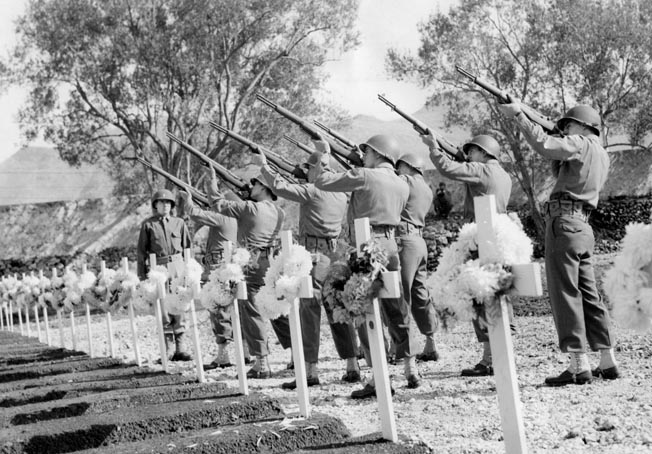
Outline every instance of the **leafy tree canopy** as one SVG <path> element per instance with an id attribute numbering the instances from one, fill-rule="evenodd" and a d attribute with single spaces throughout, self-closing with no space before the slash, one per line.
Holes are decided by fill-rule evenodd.
<path id="1" fill-rule="evenodd" d="M 170 172 L 191 179 L 196 164 L 164 137 L 166 130 L 191 143 L 212 157 L 233 165 L 243 165 L 250 155 L 235 152 L 240 148 L 226 141 L 207 125 L 212 120 L 255 140 L 276 140 L 289 125 L 255 100 L 254 94 L 260 92 L 301 115 L 334 116 L 339 113 L 317 103 L 313 96 L 323 79 L 320 69 L 330 48 L 338 46 L 345 51 L 358 43 L 354 25 L 359 1 L 317 2 L 306 0 L 110 0 L 31 0 L 17 25 L 19 43 L 14 51 L 9 81 L 31 87 L 29 99 L 21 113 L 24 135 L 29 140 L 40 134 L 56 146 L 63 159 L 74 165 L 85 162 L 100 163 L 122 181 L 121 188 L 129 192 L 142 185 L 142 169 L 122 159 L 127 156 L 139 155 Z"/>

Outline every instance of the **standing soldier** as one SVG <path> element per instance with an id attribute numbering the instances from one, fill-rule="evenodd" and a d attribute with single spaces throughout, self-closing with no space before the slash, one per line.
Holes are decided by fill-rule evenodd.
<path id="1" fill-rule="evenodd" d="M 466 220 L 475 221 L 473 197 L 493 194 L 496 199 L 496 206 L 498 213 L 505 213 L 511 192 L 512 181 L 509 175 L 501 166 L 497 158 L 499 154 L 499 144 L 494 138 L 488 135 L 477 135 L 469 142 L 463 145 L 463 150 L 469 162 L 457 162 L 447 157 L 440 149 L 438 144 L 431 132 L 430 133 L 422 136 L 422 140 L 430 148 L 430 158 L 440 173 L 446 178 L 465 183 L 466 193 L 464 203 L 464 213 Z M 483 356 L 480 362 L 472 368 L 463 369 L 461 376 L 482 376 L 493 375 L 493 365 L 491 351 L 486 323 L 486 317 L 483 313 L 473 320 L 473 325 L 478 341 L 483 343 Z M 509 309 L 510 325 L 514 331 L 512 308 L 510 304 Z"/>
<path id="2" fill-rule="evenodd" d="M 300 204 L 299 223 L 299 241 L 313 256 L 313 287 L 315 291 L 315 297 L 301 302 L 300 311 L 308 387 L 319 384 L 318 372 L 317 368 L 320 339 L 321 307 L 321 292 L 342 227 L 342 222 L 347 210 L 347 194 L 320 190 L 313 185 L 317 174 L 317 163 L 320 158 L 319 153 L 313 153 L 304 165 L 308 178 L 308 184 L 290 184 L 278 174 L 274 174 L 268 165 L 265 156 L 261 154 L 260 159 L 262 163 L 261 174 L 268 185 L 276 195 Z M 342 380 L 349 382 L 356 382 L 360 380 L 355 333 L 355 329 L 352 324 L 334 323 L 331 310 L 324 305 L 335 345 L 339 356 L 347 361 L 347 371 Z M 296 389 L 296 380 L 282 385 L 286 389 Z M 333 166 L 332 160 L 323 167 L 323 171 L 329 171 Z"/>
<path id="3" fill-rule="evenodd" d="M 210 273 L 221 265 L 225 261 L 224 252 L 227 243 L 236 244 L 237 238 L 237 223 L 235 219 L 218 213 L 200 209 L 194 203 L 190 194 L 185 191 L 180 191 L 180 200 L 179 215 L 187 216 L 199 226 L 208 226 L 208 235 L 205 254 L 203 258 L 204 271 L 202 275 L 202 282 L 208 281 Z M 212 330 L 215 336 L 218 349 L 217 357 L 210 363 L 204 365 L 204 371 L 233 366 L 229 358 L 228 345 L 233 339 L 231 320 L 228 306 L 219 306 L 213 310 L 209 311 Z"/>
<path id="4" fill-rule="evenodd" d="M 417 355 L 417 360 L 424 361 L 437 361 L 439 356 L 435 348 L 434 333 L 437 327 L 437 315 L 426 285 L 427 275 L 427 262 L 428 252 L 426 243 L 423 237 L 423 229 L 425 225 L 425 218 L 432 204 L 433 196 L 431 189 L 423 178 L 424 160 L 417 152 L 403 154 L 398 162 L 398 173 L 409 185 L 409 197 L 406 205 L 401 214 L 401 220 L 397 230 L 403 295 L 411 311 L 419 330 L 426 338 L 426 342 L 423 352 Z"/>
<path id="5" fill-rule="evenodd" d="M 400 267 L 397 245 L 395 239 L 395 230 L 399 223 L 409 195 L 409 185 L 396 175 L 395 166 L 398 159 L 401 155 L 399 145 L 394 137 L 387 135 L 375 135 L 359 147 L 364 153 L 364 167 L 352 169 L 342 173 L 321 172 L 322 167 L 330 162 L 330 149 L 326 142 L 316 140 L 315 144 L 323 154 L 320 159 L 315 186 L 319 189 L 334 192 L 351 192 L 348 214 L 351 225 L 355 219 L 368 217 L 371 226 L 372 236 L 386 251 L 389 261 L 387 269 L 391 271 L 398 271 Z M 410 322 L 409 307 L 403 298 L 380 299 L 382 309 L 392 341 L 396 346 L 396 359 L 405 358 L 404 365 L 408 388 L 416 388 L 420 386 L 420 379 L 416 365 L 413 341 L 410 330 Z M 363 389 L 354 391 L 350 397 L 356 399 L 368 398 L 376 395 L 374 378 Z M 368 343 L 364 324 L 360 330 L 361 342 Z M 354 236 L 355 228 L 350 225 L 351 243 L 355 244 Z"/>
<path id="6" fill-rule="evenodd" d="M 137 248 L 137 271 L 140 279 L 145 280 L 152 264 L 149 263 L 149 254 L 156 254 L 157 265 L 166 265 L 170 267 L 183 266 L 183 250 L 191 247 L 190 234 L 183 220 L 170 214 L 175 205 L 175 198 L 171 191 L 163 189 L 157 191 L 152 198 L 152 206 L 155 214 L 142 223 Z M 184 314 L 174 315 L 163 311 L 162 316 L 168 356 L 173 361 L 191 361 L 192 357 L 186 348 L 184 340 L 185 324 L 185 318 Z M 170 355 L 174 347 L 174 354 Z"/>
<path id="7" fill-rule="evenodd" d="M 268 348 L 266 323 L 261 314 L 255 296 L 264 284 L 264 277 L 269 266 L 269 260 L 276 250 L 277 239 L 285 218 L 285 212 L 273 203 L 277 198 L 260 176 L 251 179 L 250 201 L 228 201 L 218 189 L 215 171 L 211 166 L 211 182 L 209 197 L 212 207 L 222 214 L 237 219 L 237 239 L 240 246 L 248 249 L 251 255 L 251 262 L 245 271 L 248 299 L 241 304 L 241 314 L 243 333 L 249 348 L 249 353 L 256 356 L 256 361 L 253 366 L 247 373 L 247 378 L 271 378 L 271 371 L 268 360 Z M 286 316 L 270 321 L 283 348 L 286 349 L 291 347 L 289 324 Z"/>
<path id="8" fill-rule="evenodd" d="M 540 126 L 530 121 L 522 112 L 518 101 L 500 106 L 502 112 L 515 120 L 518 127 L 531 147 L 539 154 L 552 160 L 557 180 L 544 210 L 546 221 L 545 254 L 546 272 L 552 310 L 561 350 L 570 354 L 570 364 L 567 370 L 556 376 L 546 378 L 545 383 L 550 386 L 591 383 L 592 376 L 614 379 L 620 377 L 613 351 L 607 310 L 597 290 L 592 260 L 594 245 L 594 235 L 588 220 L 591 211 L 597 207 L 600 192 L 606 180 L 610 163 L 608 155 L 599 140 L 601 118 L 591 106 L 581 105 L 573 107 L 556 123 L 564 137 L 553 137 L 545 134 Z M 601 353 L 599 366 L 591 372 L 587 354 L 588 347 Z"/>

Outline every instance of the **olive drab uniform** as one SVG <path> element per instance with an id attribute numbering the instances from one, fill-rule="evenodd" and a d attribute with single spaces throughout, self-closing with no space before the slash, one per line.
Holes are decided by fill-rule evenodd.
<path id="1" fill-rule="evenodd" d="M 440 152 L 431 152 L 431 160 L 438 170 L 443 176 L 452 180 L 465 183 L 464 215 L 470 222 L 475 220 L 473 197 L 494 194 L 496 202 L 497 213 L 506 213 L 511 192 L 512 182 L 510 176 L 502 167 L 497 159 L 491 159 L 485 163 L 481 162 L 456 162 Z M 479 342 L 489 342 L 488 333 L 482 316 L 473 320 L 474 329 Z M 511 328 L 515 329 L 513 322 L 513 308 L 508 304 L 508 310 Z"/>
<path id="2" fill-rule="evenodd" d="M 348 199 L 346 194 L 319 190 L 312 183 L 296 184 L 289 183 L 279 175 L 271 173 L 269 166 L 262 166 L 261 173 L 272 190 L 278 196 L 300 204 L 299 219 L 299 243 L 313 255 L 313 268 L 311 272 L 313 277 L 314 298 L 301 300 L 300 313 L 305 361 L 312 364 L 318 361 L 320 338 L 321 308 L 321 290 L 337 245 L 337 239 L 341 233 L 343 219 L 346 213 Z M 341 359 L 357 357 L 356 335 L 354 326 L 333 322 L 332 311 L 328 306 L 324 305 L 337 352 Z"/>
<path id="3" fill-rule="evenodd" d="M 314 183 L 318 189 L 335 192 L 351 192 L 348 214 L 350 225 L 350 243 L 355 246 L 355 230 L 353 223 L 355 219 L 368 217 L 371 225 L 371 235 L 386 251 L 389 261 L 387 268 L 390 271 L 399 271 L 400 265 L 397 244 L 395 238 L 395 231 L 400 222 L 401 215 L 409 196 L 409 185 L 397 175 L 393 166 L 390 162 L 384 162 L 373 168 L 355 168 L 343 173 L 321 173 Z M 410 331 L 410 310 L 403 298 L 380 299 L 383 313 L 391 337 L 396 347 L 396 359 L 415 355 L 415 347 Z M 360 340 L 367 350 L 366 327 L 362 325 Z"/>
<path id="4" fill-rule="evenodd" d="M 541 127 L 533 123 L 523 115 L 516 115 L 516 121 L 526 140 L 537 153 L 555 161 L 557 179 L 549 200 L 543 208 L 546 220 L 545 258 L 547 280 L 553 316 L 558 334 L 560 349 L 564 352 L 587 352 L 587 345 L 594 351 L 612 348 L 612 343 L 607 310 L 597 290 L 592 260 L 594 245 L 594 233 L 588 222 L 589 213 L 598 206 L 599 193 L 607 178 L 610 163 L 608 155 L 596 135 L 572 135 L 559 138 L 546 135 Z"/>
<path id="5" fill-rule="evenodd" d="M 183 250 L 191 247 L 191 242 L 189 232 L 183 219 L 171 215 L 165 216 L 155 215 L 142 222 L 137 248 L 137 272 L 140 279 L 145 280 L 150 269 L 149 254 L 156 254 L 157 264 L 172 267 L 176 264 L 183 264 Z M 164 333 L 169 334 L 182 334 L 185 330 L 184 322 L 185 317 L 183 314 L 175 315 L 163 311 L 163 317 Z"/>
<path id="6" fill-rule="evenodd" d="M 277 249 L 277 239 L 285 218 L 285 213 L 271 201 L 227 201 L 219 191 L 211 191 L 210 198 L 211 205 L 219 212 L 224 215 L 235 218 L 237 222 L 237 242 L 239 246 L 247 248 L 251 254 L 251 266 L 247 267 L 245 271 L 248 299 L 240 302 L 243 333 L 248 345 L 250 354 L 260 357 L 266 357 L 269 353 L 267 341 L 267 329 L 256 302 L 256 295 L 264 283 L 264 277 L 269 265 L 269 260 Z M 270 322 L 284 350 L 291 347 L 289 324 L 287 317 L 280 317 Z"/>
<path id="7" fill-rule="evenodd" d="M 202 260 L 204 271 L 202 275 L 202 282 L 208 281 L 211 272 L 219 267 L 225 261 L 224 252 L 227 243 L 236 244 L 237 240 L 237 221 L 233 218 L 218 213 L 200 209 L 190 198 L 188 203 L 184 204 L 181 211 L 199 226 L 208 226 L 208 234 L 205 254 Z M 233 340 L 230 310 L 227 306 L 220 306 L 209 312 L 212 329 L 216 339 L 216 344 L 222 344 Z"/>
<path id="8" fill-rule="evenodd" d="M 432 192 L 422 175 L 404 175 L 400 177 L 405 180 L 409 187 L 409 197 L 405 207 L 401 214 L 401 221 L 397 228 L 401 274 L 401 280 L 403 288 L 403 296 L 410 308 L 420 333 L 427 336 L 433 334 L 437 327 L 437 318 L 435 309 L 426 286 L 427 274 L 427 262 L 428 252 L 426 243 L 423 237 L 423 229 L 425 225 L 425 219 L 433 200 Z"/>

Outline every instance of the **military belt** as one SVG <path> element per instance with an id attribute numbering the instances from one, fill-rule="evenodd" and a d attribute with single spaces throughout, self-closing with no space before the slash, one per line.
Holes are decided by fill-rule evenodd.
<path id="1" fill-rule="evenodd" d="M 584 202 L 571 199 L 553 199 L 543 204 L 543 212 L 546 220 L 562 216 L 569 216 L 578 218 L 585 222 L 588 222 L 590 216 L 591 210 L 585 206 Z"/>
<path id="2" fill-rule="evenodd" d="M 422 236 L 423 227 L 416 225 L 406 221 L 402 221 L 397 228 L 397 234 L 399 237 L 404 236 Z"/>

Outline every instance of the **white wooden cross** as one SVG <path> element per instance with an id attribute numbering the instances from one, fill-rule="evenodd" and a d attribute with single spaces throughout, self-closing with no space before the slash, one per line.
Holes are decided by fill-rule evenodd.
<path id="1" fill-rule="evenodd" d="M 292 351 L 295 374 L 295 380 L 299 403 L 300 415 L 306 418 L 310 417 L 310 407 L 306 373 L 300 317 L 300 298 L 313 298 L 312 276 L 306 276 L 302 278 L 299 295 L 290 302 L 289 324 L 290 326 Z M 280 232 L 282 247 L 282 253 L 284 257 L 289 257 L 291 253 L 292 243 L 292 231 L 287 230 Z"/>
<path id="2" fill-rule="evenodd" d="M 25 300 L 24 312 L 25 310 L 25 319 L 27 334 L 28 337 L 31 337 L 31 330 L 29 316 L 29 310 L 27 298 Z M 25 273 L 23 273 L 22 276 L 23 282 L 25 279 Z"/>
<path id="3" fill-rule="evenodd" d="M 249 395 L 248 380 L 246 375 L 244 353 L 244 347 L 243 342 L 239 308 L 239 300 L 247 300 L 247 291 L 246 282 L 243 280 L 237 283 L 236 294 L 231 309 L 231 313 L 232 333 L 235 350 L 235 355 L 236 367 L 239 384 L 240 393 L 244 395 Z M 232 261 L 232 252 L 233 246 L 231 242 L 227 242 L 224 247 L 223 258 L 225 263 Z"/>
<path id="4" fill-rule="evenodd" d="M 111 358 L 115 358 L 116 354 L 114 340 L 112 320 L 112 316 L 110 310 L 107 310 L 106 315 L 108 336 L 109 354 Z M 103 259 L 100 263 L 100 279 L 105 276 L 106 270 L 106 265 Z M 109 296 L 107 288 L 107 293 L 105 297 L 105 303 Z"/>
<path id="5" fill-rule="evenodd" d="M 396 443 L 398 438 L 391 393 L 391 385 L 384 345 L 382 320 L 378 298 L 374 298 L 370 310 L 366 315 L 365 323 L 367 328 L 374 380 L 379 409 L 379 413 L 383 438 Z M 400 298 L 400 288 L 399 273 L 395 271 L 382 272 L 383 288 L 378 296 L 385 298 Z M 369 218 L 355 219 L 355 230 L 356 246 L 359 252 L 363 244 L 371 241 Z"/>
<path id="6" fill-rule="evenodd" d="M 522 413 L 522 405 L 520 400 L 512 342 L 507 309 L 507 303 L 505 297 L 501 297 L 497 302 L 500 306 L 500 311 L 494 314 L 487 310 L 488 331 L 492 355 L 496 386 L 506 450 L 508 454 L 518 453 L 523 454 L 527 453 L 527 448 Z M 496 204 L 494 195 L 474 197 L 474 206 L 478 235 L 478 250 L 481 263 L 493 248 L 496 242 L 495 223 L 497 216 Z M 542 288 L 539 265 L 534 263 L 512 266 L 516 294 L 523 296 L 542 296 Z"/>
<path id="7" fill-rule="evenodd" d="M 158 339 L 160 352 L 161 364 L 164 372 L 168 372 L 168 364 L 167 351 L 163 320 L 163 310 L 164 310 L 162 302 L 164 300 L 166 293 L 166 284 L 162 282 L 157 282 L 157 294 L 155 304 L 155 321 L 157 328 Z M 149 260 L 150 270 L 153 270 L 157 266 L 156 254 L 149 254 Z M 168 267 L 168 271 L 169 273 L 173 267 Z"/>
<path id="8" fill-rule="evenodd" d="M 88 343 L 88 352 L 90 357 L 93 357 L 93 347 L 92 332 L 90 312 L 90 306 L 86 301 L 85 306 L 85 312 L 87 329 Z M 87 264 L 83 262 L 82 267 L 82 275 L 87 272 Z"/>
<path id="9" fill-rule="evenodd" d="M 45 302 L 43 293 L 44 289 L 41 285 L 41 297 L 43 302 L 42 307 L 42 311 L 45 328 L 46 340 L 48 346 L 51 346 L 52 344 L 49 326 L 48 312 L 47 307 L 47 303 Z M 39 269 L 39 278 L 42 282 L 43 276 L 43 271 Z"/>
<path id="10" fill-rule="evenodd" d="M 130 298 L 128 302 L 128 311 L 134 347 L 135 358 L 137 366 L 140 367 L 142 366 L 142 361 L 138 341 L 138 334 L 133 305 L 133 298 Z M 129 271 L 129 265 L 128 258 L 123 257 L 121 262 L 124 273 L 127 274 Z"/>
<path id="11" fill-rule="evenodd" d="M 196 313 L 196 309 L 194 299 L 190 300 L 189 308 L 191 317 L 193 336 L 193 340 L 196 370 L 198 382 L 202 383 L 206 382 L 204 374 L 202 354 Z M 193 257 L 190 249 L 184 249 L 184 259 L 187 268 L 190 259 Z M 200 282 L 194 283 L 193 294 L 199 294 L 199 288 Z"/>
<path id="12" fill-rule="evenodd" d="M 37 303 L 34 305 L 33 309 L 35 320 L 37 331 L 37 336 L 40 343 L 41 340 L 41 333 L 39 316 L 38 311 L 39 304 L 43 303 L 43 289 L 40 285 L 40 280 L 42 276 L 42 272 L 39 272 L 39 283 L 40 291 L 39 295 L 37 299 Z"/>

